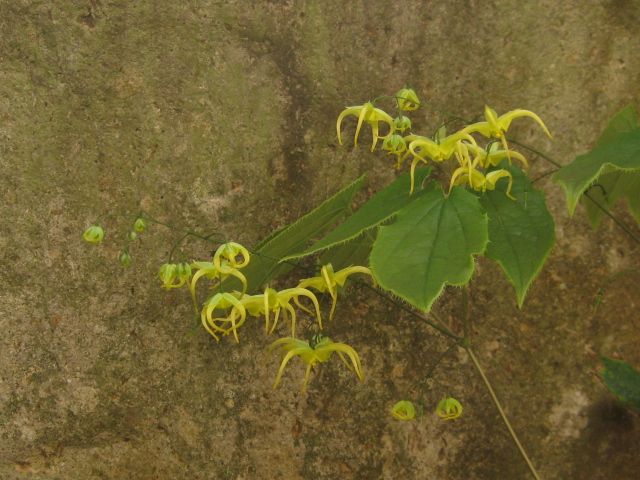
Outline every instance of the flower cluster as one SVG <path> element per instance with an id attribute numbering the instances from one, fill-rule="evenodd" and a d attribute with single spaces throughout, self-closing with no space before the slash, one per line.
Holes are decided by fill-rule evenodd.
<path id="1" fill-rule="evenodd" d="M 441 163 L 455 156 L 459 166 L 454 169 L 449 185 L 449 189 L 456 185 L 466 185 L 476 191 L 482 192 L 495 189 L 498 180 L 506 178 L 509 182 L 506 194 L 512 199 L 511 192 L 512 174 L 506 169 L 497 167 L 505 159 L 511 164 L 512 159 L 517 159 L 527 168 L 527 161 L 522 154 L 510 150 L 506 138 L 506 134 L 513 120 L 523 117 L 530 117 L 539 124 L 547 135 L 552 136 L 540 117 L 531 111 L 520 109 L 513 110 L 499 116 L 492 108 L 485 106 L 484 121 L 473 123 L 448 136 L 444 125 L 439 128 L 433 137 L 423 136 L 411 133 L 412 124 L 405 112 L 416 110 L 421 104 L 414 89 L 403 88 L 394 95 L 397 115 L 394 119 L 383 110 L 374 106 L 375 101 L 359 106 L 348 107 L 339 114 L 336 125 L 339 143 L 342 144 L 341 127 L 343 120 L 350 115 L 358 118 L 354 141 L 356 146 L 363 123 L 367 123 L 372 129 L 373 138 L 371 150 L 375 150 L 378 140 L 382 139 L 382 149 L 396 157 L 396 168 L 401 168 L 404 161 L 411 157 L 411 193 L 413 193 L 415 169 L 421 163 L 427 164 L 429 162 Z M 479 146 L 473 134 L 479 135 L 490 140 L 485 147 Z M 380 135 L 380 124 L 386 124 L 386 135 Z"/>
<path id="2" fill-rule="evenodd" d="M 221 245 L 215 252 L 211 261 L 195 261 L 191 263 L 165 264 L 160 267 L 159 276 L 165 289 L 171 289 L 188 285 L 196 310 L 199 314 L 204 329 L 218 342 L 221 336 L 232 335 L 239 342 L 238 331 L 249 317 L 264 318 L 266 332 L 270 334 L 275 331 L 281 315 L 290 323 L 291 335 L 273 342 L 269 350 L 279 350 L 284 356 L 274 386 L 278 386 L 286 366 L 294 356 L 300 357 L 307 367 L 303 385 L 303 391 L 309 381 L 311 372 L 317 364 L 327 362 L 335 352 L 360 380 L 364 379 L 359 357 L 355 350 L 347 344 L 334 342 L 328 337 L 316 333 L 309 342 L 296 338 L 297 308 L 315 317 L 319 331 L 323 328 L 320 306 L 317 298 L 311 289 L 329 294 L 332 300 L 330 319 L 334 316 L 339 288 L 343 287 L 348 277 L 356 273 L 370 274 L 369 268 L 358 266 L 349 267 L 336 272 L 330 264 L 321 266 L 320 276 L 302 279 L 296 287 L 277 290 L 268 286 L 259 294 L 247 294 L 248 282 L 241 270 L 249 264 L 251 256 L 246 248 L 236 242 L 228 242 Z M 212 289 L 216 291 L 200 305 L 197 296 L 197 283 L 203 278 L 210 280 Z M 231 290 L 232 286 L 227 279 L 236 279 L 242 286 L 242 291 Z M 309 302 L 307 306 L 303 305 L 303 301 Z"/>

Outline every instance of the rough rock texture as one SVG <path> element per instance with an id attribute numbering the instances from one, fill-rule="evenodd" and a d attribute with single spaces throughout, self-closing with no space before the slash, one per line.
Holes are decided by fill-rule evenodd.
<path id="1" fill-rule="evenodd" d="M 246 328 L 241 345 L 227 340 L 217 344 L 194 322 L 186 291 L 162 292 L 154 275 L 179 234 L 155 225 L 132 249 L 134 266 L 123 270 L 115 259 L 140 207 L 164 222 L 197 228 L 252 245 L 366 171 L 372 191 L 395 176 L 388 157 L 336 144 L 334 121 L 341 108 L 412 84 L 427 103 L 415 118 L 424 132 L 451 115 L 474 117 L 486 102 L 501 111 L 520 106 L 538 112 L 555 135 L 550 141 L 531 122 L 521 121 L 512 133 L 565 163 L 592 146 L 607 118 L 629 102 L 638 106 L 640 78 L 640 5 L 634 0 L 389 2 L 385 1 L 217 1 L 5 0 L 0 2 L 0 277 L 0 477 L 40 479 L 506 479 L 527 478 L 527 470 L 465 353 L 450 350 L 427 382 L 425 376 L 449 343 L 364 289 L 352 288 L 329 332 L 359 348 L 367 377 L 362 386 L 336 362 L 319 369 L 306 395 L 299 392 L 302 366 L 290 366 L 279 391 L 271 388 L 278 360 L 263 353 L 269 341 L 256 323 Z M 640 247 L 607 220 L 598 232 L 590 231 L 582 211 L 568 219 L 561 191 L 545 179 L 537 183 L 546 190 L 557 224 L 557 246 L 520 312 L 511 288 L 495 265 L 481 260 L 472 287 L 475 348 L 543 479 L 633 479 L 639 470 L 640 419 L 616 404 L 597 378 L 598 354 L 617 355 L 640 366 L 637 269 Z M 387 410 L 402 397 L 423 403 L 426 414 L 413 423 L 396 423 Z M 430 412 L 447 392 L 464 402 L 465 416 L 447 424 Z M 104 244 L 95 248 L 80 241 L 81 231 L 99 217 L 108 232 Z M 205 258 L 213 245 L 185 242 L 182 257 Z M 443 297 L 441 312 L 456 316 L 459 291 Z M 533 177 L 546 173 L 551 166 L 540 160 L 533 162 Z M 595 298 L 602 284 L 610 285 L 598 306 Z M 611 277 L 631 267 L 635 273 Z"/>

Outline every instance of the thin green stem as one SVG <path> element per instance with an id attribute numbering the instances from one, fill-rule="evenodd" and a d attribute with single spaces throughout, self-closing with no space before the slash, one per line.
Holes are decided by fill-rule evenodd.
<path id="1" fill-rule="evenodd" d="M 613 221 L 620 228 L 631 238 L 637 243 L 640 244 L 640 238 L 636 235 L 623 223 L 606 208 L 603 206 L 592 197 L 589 192 L 585 192 L 584 195 L 587 198 L 600 210 Z"/>
<path id="2" fill-rule="evenodd" d="M 476 369 L 480 375 L 493 401 L 513 440 L 525 461 L 531 473 L 536 480 L 540 480 L 540 477 L 519 440 L 506 415 L 484 371 L 470 347 L 465 347 Z"/>
<path id="3" fill-rule="evenodd" d="M 463 330 L 464 342 L 468 344 L 470 341 L 470 317 L 469 298 L 468 285 L 464 285 L 462 292 L 462 304 L 463 312 L 462 316 L 463 326 Z"/>
<path id="4" fill-rule="evenodd" d="M 442 321 L 438 316 L 431 312 L 431 315 L 437 320 L 435 322 L 411 309 L 403 304 L 368 284 L 360 281 L 355 281 L 369 289 L 382 298 L 393 304 L 397 307 L 424 322 L 442 334 L 458 342 L 462 341 L 464 339 L 452 332 Z"/>

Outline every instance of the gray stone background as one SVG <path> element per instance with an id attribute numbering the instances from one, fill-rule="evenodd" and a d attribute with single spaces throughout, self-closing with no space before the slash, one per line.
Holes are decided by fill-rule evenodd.
<path id="1" fill-rule="evenodd" d="M 425 101 L 413 122 L 427 132 L 449 115 L 474 117 L 486 103 L 501 111 L 522 107 L 539 113 L 555 136 L 549 141 L 531 121 L 516 122 L 512 134 L 566 163 L 591 147 L 609 117 L 628 103 L 639 105 L 640 2 L 633 0 L 578 1 L 338 1 L 0 0 L 0 255 L 0 478 L 59 479 L 528 479 L 527 471 L 466 355 L 453 350 L 425 383 L 425 374 L 449 345 L 429 329 L 356 287 L 341 304 L 329 334 L 358 348 L 368 378 L 362 386 L 336 362 L 321 366 L 305 395 L 298 391 L 304 368 L 291 362 L 280 389 L 271 390 L 279 359 L 264 354 L 268 341 L 257 323 L 246 327 L 240 346 L 226 339 L 218 345 L 194 323 L 186 291 L 162 291 L 155 275 L 177 234 L 155 226 L 133 247 L 134 266 L 123 270 L 116 261 L 123 239 L 140 207 L 166 222 L 209 230 L 252 246 L 274 229 L 291 221 L 362 173 L 368 173 L 371 193 L 394 177 L 391 159 L 363 148 L 338 147 L 334 120 L 341 109 L 412 84 Z M 481 259 L 471 287 L 476 349 L 543 479 L 633 479 L 640 470 L 638 417 L 617 405 L 598 379 L 599 355 L 619 356 L 639 366 L 638 274 L 610 277 L 639 263 L 640 249 L 608 220 L 594 233 L 581 209 L 569 220 L 561 190 L 546 178 L 537 184 L 546 191 L 557 225 L 557 246 L 519 311 L 511 288 L 495 265 Z M 410 424 L 393 421 L 387 410 L 403 397 L 424 404 L 425 415 Z M 456 422 L 441 422 L 431 411 L 444 394 L 455 395 L 465 405 L 465 415 Z M 102 215 L 107 237 L 99 248 L 81 242 L 82 229 Z M 193 242 L 183 245 L 185 258 L 206 258 L 212 246 Z M 452 289 L 441 301 L 440 311 L 455 318 L 459 293 Z M 532 158 L 534 177 L 549 171 L 549 165 Z M 595 304 L 598 288 L 613 278 L 600 305 Z M 615 211 L 631 226 L 632 220 L 621 207 Z"/>

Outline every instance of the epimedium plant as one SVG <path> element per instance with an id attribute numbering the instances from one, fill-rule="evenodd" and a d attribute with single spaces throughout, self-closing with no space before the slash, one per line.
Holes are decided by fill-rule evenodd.
<path id="1" fill-rule="evenodd" d="M 540 271 L 554 243 L 554 222 L 546 207 L 544 194 L 531 185 L 526 156 L 511 147 L 507 134 L 513 121 L 531 120 L 550 136 L 541 118 L 529 110 L 516 109 L 500 115 L 487 105 L 480 121 L 466 123 L 450 133 L 451 122 L 446 122 L 425 136 L 414 130 L 410 114 L 422 106 L 416 91 L 406 87 L 395 94 L 344 109 L 336 121 L 338 143 L 343 144 L 343 125 L 355 117 L 354 147 L 365 130 L 371 130 L 371 150 L 378 148 L 392 157 L 398 170 L 408 164 L 408 170 L 353 211 L 351 207 L 354 197 L 364 184 L 364 176 L 356 179 L 295 222 L 275 232 L 251 249 L 238 243 L 187 230 L 171 249 L 169 261 L 161 266 L 158 274 L 165 289 L 188 288 L 200 323 L 216 342 L 229 335 L 239 342 L 239 333 L 249 317 L 263 319 L 267 335 L 285 330 L 287 335 L 272 342 L 268 350 L 280 352 L 281 362 L 273 387 L 280 385 L 286 365 L 297 356 L 307 366 L 302 386 L 305 390 L 316 367 L 336 356 L 362 382 L 365 370 L 354 346 L 333 340 L 325 333 L 330 327 L 341 292 L 349 281 L 366 287 L 441 333 L 452 345 L 466 350 L 534 478 L 540 477 L 523 448 L 473 350 L 467 287 L 473 276 L 477 258 L 481 255 L 497 262 L 514 288 L 517 305 L 522 306 L 531 283 Z M 432 307 L 448 285 L 462 287 L 463 307 L 460 330 L 443 320 Z M 190 236 L 219 244 L 211 259 L 176 263 L 171 258 L 182 240 Z M 174 228 L 141 211 L 134 222 L 120 260 L 125 267 L 132 263 L 128 245 L 152 223 Z M 464 408 L 458 400 L 444 394 L 434 411 L 445 421 L 460 417 Z M 390 411 L 397 420 L 413 420 L 417 409 L 410 400 L 399 400 Z M 296 284 L 280 290 L 270 287 L 278 276 L 303 271 Z M 93 225 L 84 232 L 85 241 L 97 244 L 105 237 L 101 226 Z M 320 294 L 328 295 L 331 303 L 328 318 L 323 322 Z M 301 261 L 308 257 L 317 257 L 318 271 L 308 272 Z M 200 296 L 202 280 L 208 281 L 211 292 L 203 301 Z M 394 111 L 393 116 L 381 107 L 387 103 Z"/>

